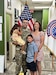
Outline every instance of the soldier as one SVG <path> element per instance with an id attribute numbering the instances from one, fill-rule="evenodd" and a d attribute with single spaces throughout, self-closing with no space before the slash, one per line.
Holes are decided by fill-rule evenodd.
<path id="1" fill-rule="evenodd" d="M 26 73 L 26 55 L 22 54 L 20 50 L 21 47 L 20 46 L 16 46 L 16 52 L 15 56 L 16 64 L 16 75 L 18 75 L 19 71 L 20 73 L 21 66 L 22 66 L 24 74 L 25 75 Z M 22 22 L 22 36 L 23 40 L 27 41 L 26 40 L 26 38 L 29 33 L 30 35 L 30 30 L 27 28 L 28 22 L 27 18 L 26 20 L 25 18 Z M 25 49 L 26 51 L 26 46 Z"/>
<path id="2" fill-rule="evenodd" d="M 27 19 L 24 19 L 22 23 L 23 23 L 22 26 L 22 37 L 24 41 L 26 41 L 26 37 L 30 34 L 30 31 L 27 27 L 28 23 Z M 22 55 L 22 64 L 24 75 L 26 75 L 26 55 Z M 26 50 L 26 44 L 25 46 L 25 52 Z"/>

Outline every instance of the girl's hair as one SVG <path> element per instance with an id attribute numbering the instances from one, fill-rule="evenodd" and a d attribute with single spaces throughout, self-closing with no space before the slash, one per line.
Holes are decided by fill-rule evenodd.
<path id="1" fill-rule="evenodd" d="M 42 27 L 40 23 L 41 22 L 36 21 L 35 23 L 38 22 L 39 26 L 39 31 L 42 31 Z M 35 32 L 35 29 L 34 30 Z"/>
<path id="2" fill-rule="evenodd" d="M 19 27 L 18 23 L 17 25 L 16 23 L 12 28 L 10 32 L 10 35 L 12 35 L 13 31 Z"/>

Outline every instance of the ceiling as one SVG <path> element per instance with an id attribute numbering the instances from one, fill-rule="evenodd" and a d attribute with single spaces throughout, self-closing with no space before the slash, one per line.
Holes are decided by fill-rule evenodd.
<path id="1" fill-rule="evenodd" d="M 54 0 L 33 0 L 35 1 L 32 0 L 20 0 L 24 5 L 26 1 L 27 1 L 27 3 L 30 9 L 36 9 L 49 8 L 50 7 L 53 1 Z"/>

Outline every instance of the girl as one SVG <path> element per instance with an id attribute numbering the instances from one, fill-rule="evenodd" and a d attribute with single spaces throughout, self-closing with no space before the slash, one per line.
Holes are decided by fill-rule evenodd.
<path id="1" fill-rule="evenodd" d="M 11 31 L 13 31 L 11 33 L 12 37 L 11 35 L 12 41 L 16 41 L 18 44 L 19 45 L 24 45 L 25 43 L 25 42 L 21 37 L 22 34 L 21 27 L 20 27 L 16 24 L 15 24 Z"/>
<path id="2" fill-rule="evenodd" d="M 11 33 L 11 37 L 13 44 L 23 46 L 21 47 L 21 51 L 24 55 L 25 54 L 24 50 L 25 44 L 25 42 L 21 37 L 22 34 L 21 27 L 20 28 L 18 24 L 15 24 L 11 30 L 10 35 Z"/>
<path id="3" fill-rule="evenodd" d="M 36 60 L 38 51 L 38 49 L 35 43 L 34 43 L 32 35 L 31 34 L 27 36 L 27 58 L 26 56 L 27 67 L 30 71 L 31 75 L 37 75 L 36 70 L 37 70 L 36 66 L 37 68 L 36 64 Z"/>

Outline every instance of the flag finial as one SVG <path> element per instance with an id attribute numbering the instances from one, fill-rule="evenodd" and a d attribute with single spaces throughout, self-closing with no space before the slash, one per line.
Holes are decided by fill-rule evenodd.
<path id="1" fill-rule="evenodd" d="M 27 2 L 28 1 L 25 1 L 25 5 L 28 5 Z"/>

